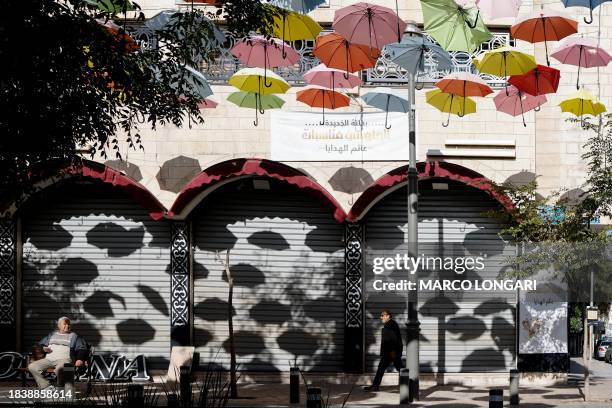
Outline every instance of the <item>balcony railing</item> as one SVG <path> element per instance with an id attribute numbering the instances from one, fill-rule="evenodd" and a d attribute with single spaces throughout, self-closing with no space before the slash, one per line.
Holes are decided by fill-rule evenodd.
<path id="1" fill-rule="evenodd" d="M 237 40 L 229 33 L 225 32 L 227 40 L 223 47 L 212 57 L 201 61 L 201 70 L 212 84 L 224 84 L 238 70 L 245 66 L 229 52 Z M 459 71 L 476 73 L 492 86 L 499 87 L 505 85 L 505 79 L 488 74 L 477 73 L 472 63 L 473 58 L 487 51 L 503 45 L 514 45 L 514 41 L 507 32 L 495 32 L 490 40 L 484 43 L 473 53 L 455 52 L 450 53 L 455 71 Z M 383 53 L 374 68 L 366 70 L 361 74 L 366 85 L 401 85 L 407 82 L 407 72 L 395 64 L 389 59 L 387 54 Z M 276 68 L 273 70 L 294 85 L 304 84 L 303 74 L 313 67 L 319 64 L 319 60 L 311 54 L 316 41 L 312 40 L 293 41 L 291 45 L 301 56 L 299 63 L 290 67 Z M 425 54 L 425 64 L 430 70 L 425 74 L 421 74 L 416 78 L 418 82 L 431 85 L 449 72 L 435 71 L 435 65 L 431 55 Z M 132 29 L 132 35 L 144 46 L 154 43 L 154 38 L 143 25 Z M 325 30 L 322 34 L 330 32 Z"/>

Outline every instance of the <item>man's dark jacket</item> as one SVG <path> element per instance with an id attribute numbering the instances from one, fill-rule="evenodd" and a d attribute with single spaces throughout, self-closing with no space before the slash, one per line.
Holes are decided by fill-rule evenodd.
<path id="1" fill-rule="evenodd" d="M 403 348 L 403 344 L 400 329 L 397 323 L 392 319 L 391 319 L 385 323 L 382 329 L 382 336 L 380 354 L 382 356 L 389 356 L 394 352 L 398 357 L 402 355 Z"/>
<path id="2" fill-rule="evenodd" d="M 88 356 L 88 346 L 85 340 L 80 336 L 76 335 L 72 337 L 70 344 L 70 357 L 73 363 L 79 360 L 86 360 Z M 51 338 L 56 331 L 52 331 L 38 343 L 42 347 L 48 347 Z"/>

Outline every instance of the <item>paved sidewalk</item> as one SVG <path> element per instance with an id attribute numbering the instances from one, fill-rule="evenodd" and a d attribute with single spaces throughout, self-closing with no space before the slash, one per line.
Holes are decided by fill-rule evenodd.
<path id="1" fill-rule="evenodd" d="M 600 383 L 592 387 L 592 395 L 597 397 L 598 401 L 584 403 L 580 387 L 571 384 L 552 387 L 520 387 L 521 407 L 545 408 L 560 407 L 574 408 L 585 407 L 612 408 L 612 380 L 606 384 Z M 411 407 L 441 407 L 469 408 L 488 407 L 488 388 L 482 388 L 459 386 L 431 386 L 421 388 L 421 401 L 413 403 Z M 230 407 L 305 407 L 304 386 L 301 390 L 300 404 L 289 404 L 289 385 L 251 384 L 241 384 L 239 388 L 239 398 L 230 402 Z M 399 406 L 399 394 L 398 387 L 390 386 L 383 386 L 379 392 L 374 393 L 364 392 L 361 387 L 355 386 L 345 407 L 349 408 L 366 408 Z M 322 385 L 324 398 L 329 394 L 329 401 L 335 407 L 340 407 L 343 400 L 351 389 L 351 385 L 334 385 L 330 386 Z M 504 388 L 505 406 L 509 406 L 508 395 L 508 390 Z"/>

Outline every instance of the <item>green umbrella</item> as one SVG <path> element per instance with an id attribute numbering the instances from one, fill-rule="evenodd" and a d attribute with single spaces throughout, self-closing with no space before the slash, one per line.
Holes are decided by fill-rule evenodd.
<path id="1" fill-rule="evenodd" d="M 478 8 L 474 7 L 468 8 L 464 8 L 460 6 L 453 0 L 421 0 L 424 22 L 424 28 L 446 51 L 462 51 L 470 53 L 474 51 L 484 42 L 489 40 L 492 36 L 480 17 Z"/>
<path id="2" fill-rule="evenodd" d="M 258 126 L 258 119 L 257 112 L 264 114 L 266 109 L 275 109 L 280 108 L 284 105 L 285 101 L 275 95 L 270 94 L 264 95 L 252 92 L 234 92 L 227 97 L 227 100 L 240 107 L 250 108 L 256 110 L 256 118 L 253 125 Z"/>

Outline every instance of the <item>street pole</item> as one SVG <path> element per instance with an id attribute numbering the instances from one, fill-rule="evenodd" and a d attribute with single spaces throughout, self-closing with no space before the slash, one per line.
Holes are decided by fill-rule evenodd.
<path id="1" fill-rule="evenodd" d="M 408 252 L 409 257 L 418 257 L 418 180 L 416 142 L 415 123 L 415 87 L 414 74 L 408 73 L 408 87 L 410 108 L 409 113 L 409 165 L 407 177 L 408 183 Z M 413 291 L 409 291 L 407 334 L 407 348 L 406 353 L 409 376 L 410 401 L 419 400 L 419 378 L 420 374 L 419 359 L 419 346 L 420 324 L 418 316 L 418 278 L 416 273 L 408 278 L 414 278 L 417 285 Z M 407 35 L 423 35 L 414 21 L 407 21 Z"/>

